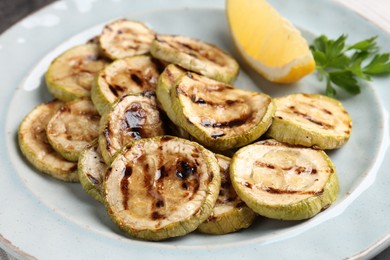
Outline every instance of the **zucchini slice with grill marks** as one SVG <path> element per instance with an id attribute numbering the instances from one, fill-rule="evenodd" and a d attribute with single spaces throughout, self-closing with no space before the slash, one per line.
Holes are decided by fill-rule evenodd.
<path id="1" fill-rule="evenodd" d="M 216 156 L 220 168 L 221 180 L 221 188 L 219 194 L 218 199 L 210 216 L 199 226 L 197 230 L 203 233 L 212 234 L 225 234 L 234 232 L 249 227 L 253 222 L 256 216 L 253 210 L 248 207 L 238 196 L 233 187 L 230 180 L 229 170 L 230 162 L 230 158 L 217 154 Z"/>
<path id="2" fill-rule="evenodd" d="M 208 78 L 188 71 L 177 83 L 171 94 L 172 108 L 176 117 L 170 120 L 175 121 L 196 139 L 204 145 L 212 149 L 219 150 L 226 150 L 237 147 L 243 146 L 259 138 L 268 128 L 271 124 L 275 108 L 274 104 L 271 97 L 262 93 L 243 90 Z"/>
<path id="3" fill-rule="evenodd" d="M 80 182 L 84 191 L 98 201 L 104 203 L 103 196 L 102 198 L 103 190 L 103 182 L 106 171 L 108 167 L 105 163 L 102 157 L 97 142 L 93 142 L 91 145 L 84 149 L 80 155 L 78 162 L 78 171 Z"/>
<path id="4" fill-rule="evenodd" d="M 99 131 L 99 144 L 102 155 L 106 163 L 110 164 L 115 154 L 126 144 L 131 141 L 149 137 L 159 136 L 164 134 L 164 126 L 158 109 L 156 105 L 156 98 L 148 92 L 147 95 L 128 95 L 124 96 L 113 106 L 112 110 L 105 114 L 103 116 L 100 122 Z"/>
<path id="5" fill-rule="evenodd" d="M 77 161 L 81 152 L 93 141 L 98 137 L 98 132 L 100 117 L 91 100 L 87 98 L 83 98 L 67 102 L 60 108 L 50 120 L 47 125 L 47 129 L 46 130 L 48 139 L 53 148 L 69 161 Z"/>
<path id="6" fill-rule="evenodd" d="M 155 32 L 150 29 L 141 22 L 125 19 L 119 19 L 108 24 L 104 27 L 99 38 L 99 44 L 102 54 L 109 58 L 114 60 L 137 55 L 149 53 L 151 45 L 155 37 Z"/>
<path id="7" fill-rule="evenodd" d="M 220 175 L 218 163 L 213 153 L 209 151 L 197 143 L 182 139 L 169 136 L 161 136 L 138 140 L 128 144 L 115 158 L 107 172 L 104 183 L 104 197 L 107 210 L 114 223 L 128 234 L 141 239 L 152 240 L 161 240 L 173 237 L 182 236 L 196 229 L 210 214 L 216 202 L 220 188 Z"/>
<path id="8" fill-rule="evenodd" d="M 18 136 L 19 146 L 26 159 L 38 170 L 55 178 L 63 181 L 74 182 L 78 182 L 77 164 L 73 162 L 69 162 L 53 149 L 47 140 L 46 129 L 47 124 L 51 118 L 64 103 L 55 99 L 54 101 L 43 103 L 35 107 L 24 119 L 21 123 L 18 130 Z"/>
<path id="9" fill-rule="evenodd" d="M 89 97 L 91 94 L 91 88 L 99 71 L 103 69 L 109 62 L 99 56 L 98 48 L 97 44 L 91 43 L 76 46 L 66 51 L 56 58 L 50 65 L 45 75 L 46 84 L 49 91 L 54 97 L 64 101 L 68 101 L 82 97 Z"/>
<path id="10" fill-rule="evenodd" d="M 213 79 L 227 83 L 232 83 L 237 76 L 239 71 L 239 65 L 234 59 L 225 52 L 216 46 L 188 37 L 173 35 L 157 35 L 151 46 L 151 55 L 166 62 L 176 64 L 188 70 L 193 71 Z"/>
<path id="11" fill-rule="evenodd" d="M 339 101 L 329 97 L 317 94 L 294 94 L 275 99 L 276 110 L 273 122 L 267 133 L 268 136 L 285 143 L 300 145 L 311 147 L 317 147 L 321 149 L 332 149 L 340 147 L 348 141 L 352 130 L 352 120 L 348 113 Z"/>
<path id="12" fill-rule="evenodd" d="M 147 55 L 141 55 L 132 57 L 116 60 L 99 73 L 96 83 L 93 87 L 92 92 L 92 100 L 101 115 L 110 110 L 113 104 L 117 99 L 126 94 L 138 94 L 144 92 L 155 91 L 158 81 L 160 73 L 163 69 L 163 64 Z"/>
<path id="13" fill-rule="evenodd" d="M 331 205 L 336 199 L 338 191 L 338 180 L 334 165 L 324 151 L 300 146 L 293 146 L 284 144 L 271 139 L 255 143 L 242 148 L 233 156 L 230 168 L 230 175 L 233 186 L 240 198 L 251 208 L 260 215 L 271 218 L 286 220 L 300 220 L 310 218 Z"/>

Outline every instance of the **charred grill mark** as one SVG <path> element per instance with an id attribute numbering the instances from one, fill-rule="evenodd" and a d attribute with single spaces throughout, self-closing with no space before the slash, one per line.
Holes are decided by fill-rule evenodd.
<path id="1" fill-rule="evenodd" d="M 95 185 L 99 185 L 100 183 L 100 181 L 90 174 L 87 174 L 88 179 Z"/>
<path id="2" fill-rule="evenodd" d="M 129 191 L 128 187 L 129 183 L 129 180 L 128 180 L 132 173 L 132 167 L 130 166 L 126 166 L 126 168 L 124 168 L 122 172 L 122 176 L 123 176 L 120 184 L 122 196 L 123 196 L 123 206 L 126 211 L 128 209 L 128 205 L 127 202 L 129 198 Z"/>
<path id="3" fill-rule="evenodd" d="M 142 78 L 139 77 L 136 73 L 132 73 L 130 76 L 131 80 L 137 84 L 138 86 L 142 87 L 144 82 Z"/>
<path id="4" fill-rule="evenodd" d="M 294 114 L 299 116 L 309 121 L 326 129 L 330 129 L 334 128 L 334 126 L 329 124 L 325 122 L 320 121 L 313 118 L 305 113 L 302 112 L 296 109 L 295 106 L 290 106 L 289 108 Z"/>
<path id="5" fill-rule="evenodd" d="M 319 191 L 303 191 L 279 189 L 277 188 L 266 186 L 261 187 L 262 190 L 272 194 L 290 194 L 309 195 L 314 195 L 318 196 L 322 195 L 324 191 L 323 189 Z"/>
<path id="6" fill-rule="evenodd" d="M 269 163 L 258 161 L 257 161 L 253 164 L 256 166 L 264 168 L 273 169 L 279 169 L 285 171 L 289 171 L 293 170 L 294 172 L 295 173 L 299 175 L 300 174 L 304 172 L 310 172 L 310 174 L 317 174 L 318 172 L 318 170 L 314 168 L 312 168 L 312 169 L 301 166 L 279 167 L 281 166 L 271 164 Z"/>
<path id="7" fill-rule="evenodd" d="M 164 215 L 159 213 L 160 212 L 154 211 L 156 212 L 153 212 L 151 216 L 152 220 L 156 220 L 163 219 L 165 216 Z"/>
<path id="8" fill-rule="evenodd" d="M 216 128 L 230 128 L 240 126 L 244 124 L 249 121 L 252 117 L 252 114 L 244 114 L 239 118 L 224 122 L 214 122 L 216 123 L 211 122 L 207 119 L 202 119 L 200 123 L 201 125 L 205 127 Z"/>
<path id="9" fill-rule="evenodd" d="M 252 186 L 252 184 L 248 182 L 244 182 L 243 185 L 248 188 L 251 189 L 252 189 L 253 184 Z"/>
<path id="10" fill-rule="evenodd" d="M 109 88 L 113 95 L 116 95 L 114 96 L 119 97 L 123 91 L 123 88 L 121 86 L 117 85 L 108 85 Z"/>

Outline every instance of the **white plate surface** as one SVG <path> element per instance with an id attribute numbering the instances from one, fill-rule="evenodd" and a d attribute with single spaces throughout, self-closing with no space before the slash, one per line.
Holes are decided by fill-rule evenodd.
<path id="1" fill-rule="evenodd" d="M 390 104 L 390 79 L 380 78 L 363 85 L 361 94 L 353 97 L 343 94 L 339 97 L 353 118 L 353 131 L 350 141 L 340 149 L 329 153 L 336 166 L 341 186 L 338 200 L 329 208 L 310 220 L 298 222 L 286 222 L 259 218 L 253 226 L 247 230 L 223 236 L 210 236 L 194 233 L 184 237 L 156 243 L 135 240 L 124 236 L 110 221 L 103 207 L 83 192 L 79 184 L 69 184 L 60 182 L 38 173 L 24 159 L 19 150 L 16 137 L 18 125 L 26 114 L 37 104 L 51 99 L 44 84 L 43 76 L 51 60 L 67 48 L 84 42 L 100 32 L 105 22 L 122 17 L 143 21 L 157 32 L 192 36 L 217 45 L 234 55 L 243 67 L 235 85 L 243 88 L 265 92 L 274 97 L 296 92 L 321 93 L 324 86 L 312 75 L 291 86 L 279 86 L 268 83 L 241 62 L 232 44 L 227 27 L 224 10 L 224 1 L 190 1 L 170 0 L 134 1 L 72 0 L 57 2 L 30 16 L 0 36 L 0 119 L 2 123 L 0 136 L 0 242 L 11 254 L 41 259 L 107 259 L 136 257 L 142 259 L 195 259 L 206 257 L 220 259 L 319 259 L 336 259 L 358 256 L 368 258 L 389 244 L 390 224 L 389 168 L 390 156 L 387 149 L 389 144 L 388 112 Z M 352 12 L 330 1 L 322 0 L 313 1 L 307 0 L 293 1 L 269 0 L 275 7 L 301 29 L 309 41 L 321 33 L 335 38 L 343 33 L 348 34 L 351 42 L 376 35 L 383 51 L 389 52 L 390 37 Z"/>

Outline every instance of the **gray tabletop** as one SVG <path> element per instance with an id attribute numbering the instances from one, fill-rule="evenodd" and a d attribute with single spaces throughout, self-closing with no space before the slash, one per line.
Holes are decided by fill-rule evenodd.
<path id="1" fill-rule="evenodd" d="M 1 34 L 10 27 L 28 15 L 55 1 L 53 0 L 0 0 L 0 34 Z M 373 259 L 376 260 L 385 260 L 390 259 L 390 248 L 387 249 Z M 0 248 L 0 260 L 8 260 L 14 259 L 12 256 L 8 255 L 5 251 Z"/>

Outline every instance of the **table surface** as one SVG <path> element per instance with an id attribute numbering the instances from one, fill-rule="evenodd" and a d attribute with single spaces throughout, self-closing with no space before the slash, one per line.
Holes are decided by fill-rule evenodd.
<path id="1" fill-rule="evenodd" d="M 53 0 L 0 0 L 0 34 L 13 25 L 28 15 L 55 1 Z M 353 10 L 366 18 L 390 34 L 390 0 L 335 0 Z M 381 260 L 390 259 L 390 247 L 385 250 L 374 258 L 374 260 Z M 0 248 L 0 260 L 15 259 Z"/>

